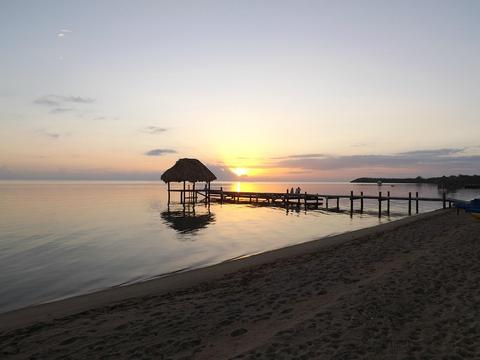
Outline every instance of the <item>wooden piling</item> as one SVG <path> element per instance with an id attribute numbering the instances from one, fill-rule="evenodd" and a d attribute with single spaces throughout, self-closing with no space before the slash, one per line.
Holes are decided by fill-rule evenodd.
<path id="1" fill-rule="evenodd" d="M 210 204 L 210 197 L 211 185 L 209 181 L 207 184 L 208 200 L 208 204 Z"/>
<path id="2" fill-rule="evenodd" d="M 222 186 L 220 189 L 221 204 L 223 204 L 224 199 L 223 188 Z"/>
<path id="3" fill-rule="evenodd" d="M 445 191 L 443 191 L 442 196 L 443 209 L 446 209 L 446 195 Z"/>
<path id="4" fill-rule="evenodd" d="M 363 213 L 364 207 L 363 191 L 361 192 L 360 193 L 360 212 Z"/>
<path id="5" fill-rule="evenodd" d="M 353 191 L 351 191 L 350 194 L 350 213 L 353 213 Z"/>
<path id="6" fill-rule="evenodd" d="M 170 204 L 170 182 L 167 182 L 168 196 L 168 204 Z"/>
<path id="7" fill-rule="evenodd" d="M 420 213 L 419 212 L 419 199 L 418 192 L 416 192 L 416 214 Z"/>
<path id="8" fill-rule="evenodd" d="M 412 211 L 411 212 L 411 207 L 412 197 L 411 192 L 409 192 L 408 201 L 408 214 L 411 215 Z"/>
<path id="9" fill-rule="evenodd" d="M 388 191 L 387 194 L 387 214 L 389 217 L 390 213 L 390 191 Z"/>
<path id="10" fill-rule="evenodd" d="M 325 197 L 325 200 L 326 210 L 330 209 L 329 208 L 329 197 L 327 197 L 329 196 Z"/>
<path id="11" fill-rule="evenodd" d="M 339 199 L 341 198 L 337 197 L 336 200 L 337 200 L 336 205 L 337 203 L 337 210 L 340 210 L 340 205 L 339 207 L 340 203 L 340 200 Z"/>
<path id="12" fill-rule="evenodd" d="M 379 192 L 378 203 L 378 215 L 379 219 L 381 217 L 382 205 L 382 192 Z"/>
<path id="13" fill-rule="evenodd" d="M 317 192 L 316 197 L 316 206 L 318 209 L 319 203 L 319 197 Z"/>

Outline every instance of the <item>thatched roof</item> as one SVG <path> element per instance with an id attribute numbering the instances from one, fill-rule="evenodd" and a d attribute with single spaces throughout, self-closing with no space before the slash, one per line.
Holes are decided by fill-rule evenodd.
<path id="1" fill-rule="evenodd" d="M 215 175 L 202 163 L 196 159 L 192 159 L 184 158 L 178 160 L 173 167 L 167 170 L 162 174 L 161 179 L 165 182 L 181 182 L 185 181 L 194 182 L 209 182 L 217 179 Z"/>

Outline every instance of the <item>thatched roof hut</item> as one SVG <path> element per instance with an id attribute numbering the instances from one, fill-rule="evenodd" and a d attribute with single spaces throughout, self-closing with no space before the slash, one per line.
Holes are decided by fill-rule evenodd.
<path id="1" fill-rule="evenodd" d="M 175 165 L 167 170 L 162 174 L 161 179 L 162 180 L 167 183 L 174 182 L 206 182 L 208 183 L 217 179 L 215 175 L 202 163 L 196 159 L 183 158 L 178 160 Z"/>

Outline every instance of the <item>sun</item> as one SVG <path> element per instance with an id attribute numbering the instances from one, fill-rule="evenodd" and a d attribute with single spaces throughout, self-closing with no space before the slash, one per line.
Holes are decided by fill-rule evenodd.
<path id="1" fill-rule="evenodd" d="M 248 170 L 246 168 L 242 168 L 238 167 L 237 168 L 233 168 L 232 171 L 234 173 L 238 176 L 243 176 L 248 175 Z"/>

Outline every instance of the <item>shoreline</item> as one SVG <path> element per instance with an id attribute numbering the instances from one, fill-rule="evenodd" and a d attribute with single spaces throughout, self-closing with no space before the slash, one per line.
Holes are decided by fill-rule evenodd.
<path id="1" fill-rule="evenodd" d="M 35 307 L 0 317 L 0 325 L 8 320 L 11 330 L 0 331 L 0 356 L 5 359 L 46 358 L 53 359 L 148 359 L 152 358 L 185 359 L 380 359 L 480 359 L 480 308 L 477 303 L 480 298 L 480 222 L 463 212 L 457 215 L 455 210 L 441 210 L 345 234 L 298 245 L 168 278 L 171 286 L 169 291 L 162 280 L 126 287 L 137 296 L 121 299 L 118 292 L 108 290 L 104 292 Z M 34 322 L 43 311 L 47 320 Z M 73 303 L 84 307 L 74 309 Z"/>
<path id="2" fill-rule="evenodd" d="M 123 286 L 117 286 L 90 293 L 21 308 L 0 314 L 0 331 L 8 331 L 42 322 L 46 322 L 80 313 L 130 299 L 148 296 L 156 296 L 192 287 L 202 283 L 216 280 L 233 273 L 252 267 L 271 263 L 277 260 L 299 256 L 364 237 L 372 236 L 397 229 L 404 226 L 448 212 L 449 210 L 440 209 L 361 229 L 313 240 L 306 242 L 264 252 L 200 268 L 148 280 Z"/>

